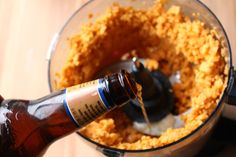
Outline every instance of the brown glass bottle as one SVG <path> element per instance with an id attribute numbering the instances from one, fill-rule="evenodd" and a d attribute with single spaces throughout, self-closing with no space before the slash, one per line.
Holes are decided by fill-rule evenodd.
<path id="1" fill-rule="evenodd" d="M 75 86 L 56 92 L 34 101 L 24 100 L 13 100 L 15 99 L 3 100 L 0 96 L 0 157 L 35 157 L 40 156 L 52 142 L 69 134 L 76 131 L 79 128 L 84 126 L 98 117 L 116 107 L 126 103 L 132 99 L 136 98 L 137 91 L 136 84 L 128 73 L 124 71 L 120 73 L 114 74 L 101 79 Z"/>

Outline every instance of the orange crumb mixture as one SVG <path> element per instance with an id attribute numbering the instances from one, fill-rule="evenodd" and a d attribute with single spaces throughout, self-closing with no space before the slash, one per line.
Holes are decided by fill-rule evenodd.
<path id="1" fill-rule="evenodd" d="M 206 27 L 203 22 L 196 19 L 192 20 L 183 14 L 179 6 L 172 6 L 168 9 L 164 9 L 164 3 L 156 3 L 153 7 L 146 10 L 138 10 L 131 7 L 125 7 L 115 4 L 108 9 L 106 13 L 97 19 L 95 23 L 86 25 L 82 29 L 78 34 L 70 38 L 70 45 L 71 49 L 68 56 L 67 62 L 62 70 L 59 74 L 57 85 L 57 89 L 63 88 L 84 82 L 92 79 L 97 72 L 106 66 L 121 60 L 128 59 L 134 56 L 147 59 L 145 65 L 149 70 L 159 69 L 168 76 L 179 71 L 181 76 L 181 82 L 173 84 L 173 89 L 176 99 L 176 110 L 179 114 L 183 112 L 192 107 L 192 112 L 183 117 L 185 123 L 184 127 L 176 129 L 169 129 L 159 137 L 154 137 L 145 135 L 138 132 L 132 128 L 132 123 L 122 110 L 118 109 L 107 114 L 80 130 L 82 134 L 97 142 L 108 146 L 122 149 L 135 150 L 154 148 L 162 146 L 176 141 L 192 132 L 205 121 L 214 109 L 225 87 L 228 73 L 227 60 L 227 52 L 218 38 L 215 30 Z"/>

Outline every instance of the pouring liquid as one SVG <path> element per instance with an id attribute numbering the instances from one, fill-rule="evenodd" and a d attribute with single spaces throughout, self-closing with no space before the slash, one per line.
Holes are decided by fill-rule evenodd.
<path id="1" fill-rule="evenodd" d="M 143 113 L 144 118 L 145 122 L 133 122 L 133 128 L 134 128 L 138 131 L 147 135 L 155 136 L 159 136 L 168 129 L 171 128 L 179 128 L 184 126 L 184 122 L 181 117 L 182 115 L 186 115 L 190 113 L 191 113 L 191 109 L 190 109 L 183 113 L 175 116 L 170 113 L 164 117 L 160 120 L 155 122 L 151 122 L 151 124 L 147 114 L 142 98 L 142 86 L 136 83 L 137 90 L 138 90 L 137 94 L 137 98 Z M 179 72 L 177 72 L 177 73 L 171 76 L 170 79 L 170 80 L 172 84 L 180 82 L 180 79 L 181 77 Z"/>
<path id="2" fill-rule="evenodd" d="M 149 119 L 146 111 L 142 97 L 142 86 L 140 84 L 136 83 L 137 91 L 138 89 L 137 95 L 137 99 L 141 108 L 145 121 L 146 122 L 149 129 L 151 128 L 150 120 Z"/>

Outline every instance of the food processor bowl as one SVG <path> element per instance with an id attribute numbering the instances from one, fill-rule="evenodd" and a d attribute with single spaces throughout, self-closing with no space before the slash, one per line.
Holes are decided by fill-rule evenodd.
<path id="1" fill-rule="evenodd" d="M 225 88 L 217 105 L 215 109 L 206 121 L 191 133 L 177 141 L 167 145 L 160 147 L 151 149 L 143 150 L 126 150 L 111 148 L 100 144 L 78 133 L 87 143 L 99 151 L 108 156 L 118 157 L 121 156 L 128 156 L 141 157 L 145 156 L 176 157 L 184 157 L 182 156 L 190 157 L 195 155 L 201 148 L 207 140 L 210 135 L 222 112 L 223 111 L 224 103 L 226 100 L 228 92 L 232 89 L 234 77 L 234 73 L 232 65 L 232 57 L 231 53 L 230 46 L 227 36 L 222 26 L 217 18 L 210 10 L 210 9 L 201 2 L 197 0 L 168 0 L 166 7 L 173 5 L 179 5 L 186 16 L 187 15 L 193 19 L 197 18 L 206 24 L 206 27 L 213 28 L 216 30 L 219 36 L 217 37 L 222 41 L 222 45 L 228 53 L 228 57 L 226 57 L 228 68 L 229 66 L 229 71 L 227 88 Z M 56 90 L 57 74 L 62 68 L 66 61 L 67 56 L 70 49 L 69 45 L 68 38 L 73 36 L 79 32 L 82 25 L 87 23 L 92 22 L 96 19 L 97 15 L 101 15 L 105 13 L 106 9 L 110 6 L 115 2 L 117 2 L 122 6 L 131 6 L 135 8 L 142 9 L 146 9 L 150 7 L 154 4 L 154 0 L 91 0 L 85 4 L 74 13 L 71 17 L 66 23 L 60 32 L 56 34 L 49 49 L 49 53 L 48 76 L 50 90 L 51 92 Z M 92 13 L 94 15 L 91 19 L 87 17 Z M 193 12 L 197 14 L 197 16 L 193 16 Z"/>

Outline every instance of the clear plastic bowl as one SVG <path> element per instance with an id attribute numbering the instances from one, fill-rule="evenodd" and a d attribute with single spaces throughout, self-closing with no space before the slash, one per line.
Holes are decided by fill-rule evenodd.
<path id="1" fill-rule="evenodd" d="M 123 6 L 130 6 L 141 9 L 146 9 L 153 5 L 154 0 L 91 0 L 76 11 L 66 23 L 60 32 L 56 34 L 49 51 L 50 52 L 48 70 L 48 77 L 50 90 L 51 92 L 56 90 L 55 85 L 55 81 L 57 81 L 56 73 L 60 71 L 66 61 L 67 56 L 70 48 L 69 47 L 68 38 L 75 35 L 80 31 L 81 25 L 95 20 L 96 16 L 91 19 L 87 18 L 90 13 L 94 15 L 101 15 L 105 12 L 105 10 L 115 2 L 117 2 Z M 80 136 L 84 139 L 90 144 L 94 147 L 99 150 L 103 153 L 108 156 L 142 156 L 166 156 L 177 157 L 188 156 L 186 157 L 194 156 L 200 149 L 206 141 L 211 132 L 213 127 L 218 119 L 222 111 L 223 106 L 222 104 L 223 98 L 221 98 L 218 105 L 215 110 L 207 120 L 193 132 L 187 136 L 173 143 L 157 148 L 145 150 L 121 150 L 107 147 L 93 141 L 81 135 Z M 192 13 L 199 13 L 199 19 L 205 23 L 207 27 L 215 28 L 223 42 L 224 46 L 228 51 L 229 57 L 228 66 L 232 67 L 231 53 L 228 39 L 224 30 L 218 19 L 216 17 L 203 3 L 197 0 L 168 0 L 167 7 L 174 4 L 181 6 L 181 10 L 187 15 L 191 18 L 197 18 L 193 16 L 192 17 Z"/>

